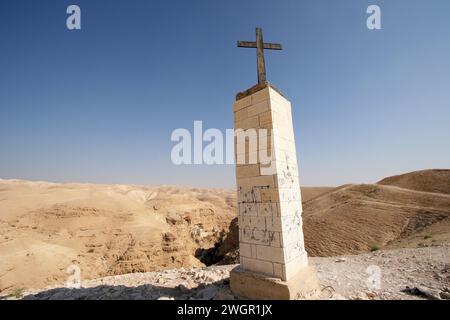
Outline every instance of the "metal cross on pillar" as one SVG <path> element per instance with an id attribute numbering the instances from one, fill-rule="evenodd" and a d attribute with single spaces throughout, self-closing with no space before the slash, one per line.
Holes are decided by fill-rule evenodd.
<path id="1" fill-rule="evenodd" d="M 275 50 L 282 50 L 281 44 L 269 43 L 264 43 L 263 39 L 263 35 L 262 28 L 257 27 L 256 30 L 256 42 L 242 41 L 238 41 L 237 47 L 250 48 L 257 48 L 257 62 L 258 80 L 258 84 L 266 82 L 266 72 L 264 56 L 264 49 Z"/>

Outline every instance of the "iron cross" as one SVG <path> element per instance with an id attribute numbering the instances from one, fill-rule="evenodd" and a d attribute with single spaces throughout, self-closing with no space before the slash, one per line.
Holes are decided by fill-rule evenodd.
<path id="1" fill-rule="evenodd" d="M 258 27 L 256 30 L 256 42 L 242 41 L 238 41 L 237 46 L 245 48 L 257 48 L 257 62 L 258 80 L 258 84 L 266 82 L 266 72 L 264 56 L 264 49 L 277 50 L 282 50 L 281 44 L 269 43 L 264 43 L 262 29 Z"/>

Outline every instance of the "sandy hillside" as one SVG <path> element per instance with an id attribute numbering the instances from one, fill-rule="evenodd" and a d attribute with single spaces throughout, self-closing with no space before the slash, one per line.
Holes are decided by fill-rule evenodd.
<path id="1" fill-rule="evenodd" d="M 389 186 L 377 185 L 350 185 L 336 190 L 304 203 L 304 221 L 305 243 L 309 254 L 313 256 L 329 256 L 362 252 L 366 252 L 372 249 L 392 246 L 401 243 L 405 246 L 425 246 L 450 242 L 450 195 L 445 194 L 429 193 Z"/>
<path id="2" fill-rule="evenodd" d="M 390 177 L 384 179 L 378 182 L 378 184 L 395 186 L 403 188 L 408 189 L 419 191 L 438 193 L 450 194 L 450 170 L 442 169 L 437 169 L 433 170 L 423 170 Z"/>
<path id="3" fill-rule="evenodd" d="M 301 187 L 301 188 L 302 201 L 305 202 L 311 200 L 328 192 L 335 189 L 334 187 Z"/>

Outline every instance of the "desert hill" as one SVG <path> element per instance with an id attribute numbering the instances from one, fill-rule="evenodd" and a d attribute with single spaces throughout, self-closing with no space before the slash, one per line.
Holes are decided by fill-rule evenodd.
<path id="1" fill-rule="evenodd" d="M 450 170 L 444 169 L 436 169 L 434 170 L 423 170 L 390 177 L 384 179 L 378 182 L 378 184 L 396 186 L 402 188 L 420 191 L 438 193 L 450 194 Z"/>
<path id="2" fill-rule="evenodd" d="M 406 246 L 413 243 L 417 246 L 450 242 L 450 195 L 444 194 L 428 193 L 389 186 L 370 184 L 372 185 L 350 185 L 325 194 L 304 203 L 304 223 L 305 243 L 310 256 L 330 256 L 353 253 L 365 252 L 402 243 Z"/>
<path id="3" fill-rule="evenodd" d="M 212 247 L 228 230 L 229 223 L 235 215 L 235 193 L 229 190 L 204 190 L 195 188 L 166 186 L 152 187 L 117 185 L 67 184 L 13 180 L 0 180 L 0 292 L 14 286 L 30 288 L 41 287 L 67 279 L 66 269 L 71 265 L 78 265 L 81 269 L 81 276 L 85 279 L 135 272 L 153 271 L 167 268 L 198 267 L 203 265 L 194 255 L 199 247 Z"/>

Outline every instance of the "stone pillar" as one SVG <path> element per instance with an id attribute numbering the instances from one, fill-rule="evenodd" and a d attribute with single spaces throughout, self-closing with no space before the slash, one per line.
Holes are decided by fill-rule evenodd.
<path id="1" fill-rule="evenodd" d="M 313 271 L 308 266 L 307 254 L 305 250 L 302 227 L 302 207 L 297 160 L 290 102 L 276 89 L 268 83 L 264 83 L 239 94 L 233 107 L 236 135 L 235 142 L 236 172 L 238 199 L 240 265 L 231 272 L 231 289 L 240 296 L 253 299 L 290 299 L 311 297 L 315 292 L 317 285 Z"/>

